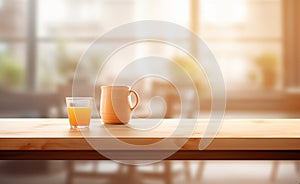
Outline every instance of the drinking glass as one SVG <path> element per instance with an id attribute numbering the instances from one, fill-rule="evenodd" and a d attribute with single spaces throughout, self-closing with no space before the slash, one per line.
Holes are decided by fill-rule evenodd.
<path id="1" fill-rule="evenodd" d="M 91 115 L 92 107 L 92 97 L 66 97 L 66 102 L 68 111 L 68 115 L 71 129 L 72 128 L 88 128 L 90 124 Z"/>

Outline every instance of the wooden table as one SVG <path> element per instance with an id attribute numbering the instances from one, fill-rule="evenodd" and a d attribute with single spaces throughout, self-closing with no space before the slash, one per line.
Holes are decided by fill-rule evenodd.
<path id="1" fill-rule="evenodd" d="M 129 160 L 131 159 L 138 160 L 145 160 L 158 159 L 160 155 L 172 150 L 171 146 L 153 148 L 147 149 L 149 145 L 166 140 L 175 145 L 179 145 L 178 149 L 164 159 L 177 160 L 207 160 L 211 159 L 216 160 L 222 159 L 223 160 L 258 160 L 262 159 L 267 160 L 300 160 L 300 120 L 296 119 L 228 119 L 224 120 L 219 132 L 208 147 L 204 150 L 198 150 L 199 141 L 204 139 L 203 134 L 208 123 L 208 120 L 199 120 L 194 124 L 195 120 L 189 120 L 167 119 L 160 121 L 153 119 L 144 120 L 142 119 L 132 120 L 129 125 L 134 127 L 140 130 L 135 130 L 124 125 L 103 125 L 99 119 L 92 120 L 90 128 L 82 131 L 70 129 L 68 123 L 68 119 L 0 119 L 0 159 L 61 159 L 66 160 L 70 159 L 74 160 L 83 159 L 100 159 L 98 160 L 109 159 L 104 156 L 108 153 L 117 159 Z M 184 123 L 184 127 L 180 134 L 170 137 L 177 127 L 179 122 Z M 98 148 L 100 153 L 95 150 L 90 144 L 89 140 L 96 141 L 104 147 Z M 127 146 L 117 146 L 110 143 L 116 140 L 123 144 L 133 145 L 134 148 L 127 149 Z M 190 135 L 186 130 L 193 130 Z"/>

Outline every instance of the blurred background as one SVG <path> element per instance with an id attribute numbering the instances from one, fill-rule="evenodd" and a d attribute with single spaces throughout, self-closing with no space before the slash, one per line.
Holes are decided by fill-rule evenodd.
<path id="1" fill-rule="evenodd" d="M 0 0 L 0 117 L 67 117 L 63 107 L 65 96 L 71 95 L 73 75 L 80 57 L 95 39 L 117 26 L 134 21 L 143 20 L 160 20 L 172 22 L 188 28 L 203 39 L 214 55 L 222 71 L 226 85 L 227 97 L 227 114 L 251 116 L 255 111 L 257 115 L 267 117 L 280 116 L 297 117 L 299 94 L 299 54 L 297 50 L 299 46 L 299 13 L 294 9 L 298 6 L 297 1 L 269 0 L 194 0 L 186 1 L 176 0 L 146 1 L 124 0 L 91 0 L 87 2 L 82 0 Z M 111 58 L 113 66 L 108 66 L 109 72 L 104 73 L 96 84 L 92 80 L 89 85 L 109 84 L 123 66 L 142 56 L 157 55 L 169 58 L 190 74 L 196 83 L 200 98 L 203 111 L 210 111 L 210 89 L 204 72 L 194 68 L 194 61 L 174 48 L 152 43 L 153 44 L 136 44 L 121 51 Z M 169 109 L 177 104 L 174 96 L 174 90 L 170 90 L 167 95 L 162 92 L 170 89 L 170 84 L 165 81 L 149 78 L 138 82 L 132 87 L 139 91 L 143 90 L 144 100 L 154 96 L 161 96 L 165 99 L 167 108 L 166 117 L 176 117 L 176 110 Z M 96 49 L 86 65 L 88 74 L 97 75 L 97 67 L 105 59 Z M 172 66 L 165 66 L 166 73 L 170 73 L 175 80 L 180 80 L 181 76 Z M 138 117 L 148 117 L 147 113 L 143 112 L 143 101 L 134 114 Z M 189 39 L 177 38 L 192 48 L 194 44 Z M 136 71 L 147 70 L 150 66 L 135 65 Z M 107 44 L 118 42 L 118 38 L 107 39 Z M 194 98 L 187 94 L 187 101 Z M 190 112 L 187 116 L 192 117 L 194 112 Z M 152 117 L 158 112 L 153 112 Z M 44 100 L 32 100 L 40 98 Z M 98 90 L 96 95 L 101 94 Z"/>
<path id="2" fill-rule="evenodd" d="M 205 42 L 215 56 L 223 74 L 226 86 L 227 98 L 226 117 L 231 118 L 241 117 L 246 118 L 292 118 L 299 117 L 300 105 L 300 51 L 300 3 L 296 0 L 134 0 L 0 0 L 0 117 L 67 117 L 64 97 L 72 95 L 72 80 L 76 66 L 82 54 L 96 38 L 116 27 L 123 24 L 140 20 L 162 20 L 178 24 L 194 32 Z M 113 65 L 107 66 L 109 72 L 104 73 L 98 81 L 90 81 L 83 79 L 82 86 L 87 85 L 95 86 L 96 105 L 98 106 L 99 86 L 111 83 L 123 66 L 130 64 L 133 60 L 142 56 L 157 55 L 169 58 L 184 69 L 196 83 L 197 94 L 191 92 L 191 86 L 186 86 L 182 80 L 182 88 L 187 89 L 183 99 L 192 103 L 199 95 L 201 106 L 200 112 L 210 113 L 210 88 L 204 71 L 195 66 L 195 61 L 174 48 L 152 43 L 153 44 L 136 44 L 121 51 L 111 58 Z M 206 173 L 204 165 L 213 168 L 210 174 L 204 175 L 208 177 L 207 183 L 223 183 L 227 181 L 225 176 L 219 180 L 214 178 L 213 169 L 219 174 L 224 172 L 216 168 L 228 167 L 232 168 L 232 172 L 228 171 L 230 176 L 236 176 L 235 171 L 255 174 L 238 180 L 227 180 L 231 183 L 247 183 L 247 181 L 266 183 L 299 183 L 299 166 L 294 162 L 284 162 L 283 164 L 289 172 L 284 172 L 278 168 L 278 162 L 245 162 L 195 162 L 183 162 L 183 171 L 194 167 L 194 173 Z M 140 93 L 142 101 L 134 113 L 134 117 L 159 117 L 162 104 L 158 101 L 153 100 L 152 112 L 145 111 L 148 101 L 156 96 L 160 96 L 164 101 L 164 118 L 176 118 L 180 112 L 180 102 L 175 87 L 164 80 L 150 77 L 139 81 L 132 86 Z M 86 65 L 86 70 L 89 75 L 97 75 L 96 66 L 105 59 L 96 49 L 93 56 Z M 60 164 L 53 161 L 41 162 L 36 161 L 33 172 Z M 173 79 L 180 81 L 182 77 L 180 73 L 170 66 L 163 66 Z M 192 107 L 182 116 L 189 118 L 195 117 L 199 109 Z M 193 42 L 187 38 L 178 38 L 181 42 L 193 48 Z M 136 65 L 136 71 L 146 70 L 151 66 L 151 62 L 149 66 Z M 107 40 L 108 44 L 127 38 L 112 38 Z M 66 167 L 63 161 L 62 172 L 74 167 Z M 10 183 L 8 177 L 2 177 L 3 183 Z M 274 178 L 274 173 L 278 174 L 283 180 Z M 108 162 L 110 166 L 105 168 L 114 167 L 114 162 Z M 174 163 L 171 167 L 176 167 L 182 163 Z M 8 161 L 3 161 L 2 166 L 7 166 Z M 29 164 L 18 162 L 23 167 Z M 165 168 L 166 162 L 162 162 L 161 167 Z M 122 80 L 130 80 L 133 75 Z M 53 171 L 45 169 L 45 174 Z M 254 177 L 259 180 L 248 180 Z M 263 172 L 257 172 L 258 167 Z M 9 165 L 14 168 L 19 166 Z M 31 184 L 34 180 L 28 180 Z"/>

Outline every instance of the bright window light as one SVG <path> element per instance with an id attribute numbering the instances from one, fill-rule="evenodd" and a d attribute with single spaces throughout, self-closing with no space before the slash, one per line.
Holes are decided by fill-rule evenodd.
<path id="1" fill-rule="evenodd" d="M 245 22 L 246 20 L 247 11 L 246 2 L 245 0 L 225 0 L 227 1 L 221 0 L 203 0 L 201 5 L 203 6 L 203 13 L 202 15 L 204 20 L 209 23 L 214 24 L 220 24 L 227 25 Z"/>

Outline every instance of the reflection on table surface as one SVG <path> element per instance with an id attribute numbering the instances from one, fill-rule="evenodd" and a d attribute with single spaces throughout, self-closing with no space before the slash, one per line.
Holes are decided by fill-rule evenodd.
<path id="1" fill-rule="evenodd" d="M 270 184 L 295 183 L 299 182 L 300 172 L 300 163 L 296 161 L 163 161 L 156 164 L 137 166 L 122 165 L 112 161 L 91 161 L 0 161 L 0 183 L 16 183 L 33 184 L 37 183 L 52 184 L 58 184 L 65 183 L 69 184 L 84 183 L 165 183 L 169 184 L 178 183 L 206 183 L 210 184 L 225 183 L 235 183 Z"/>

